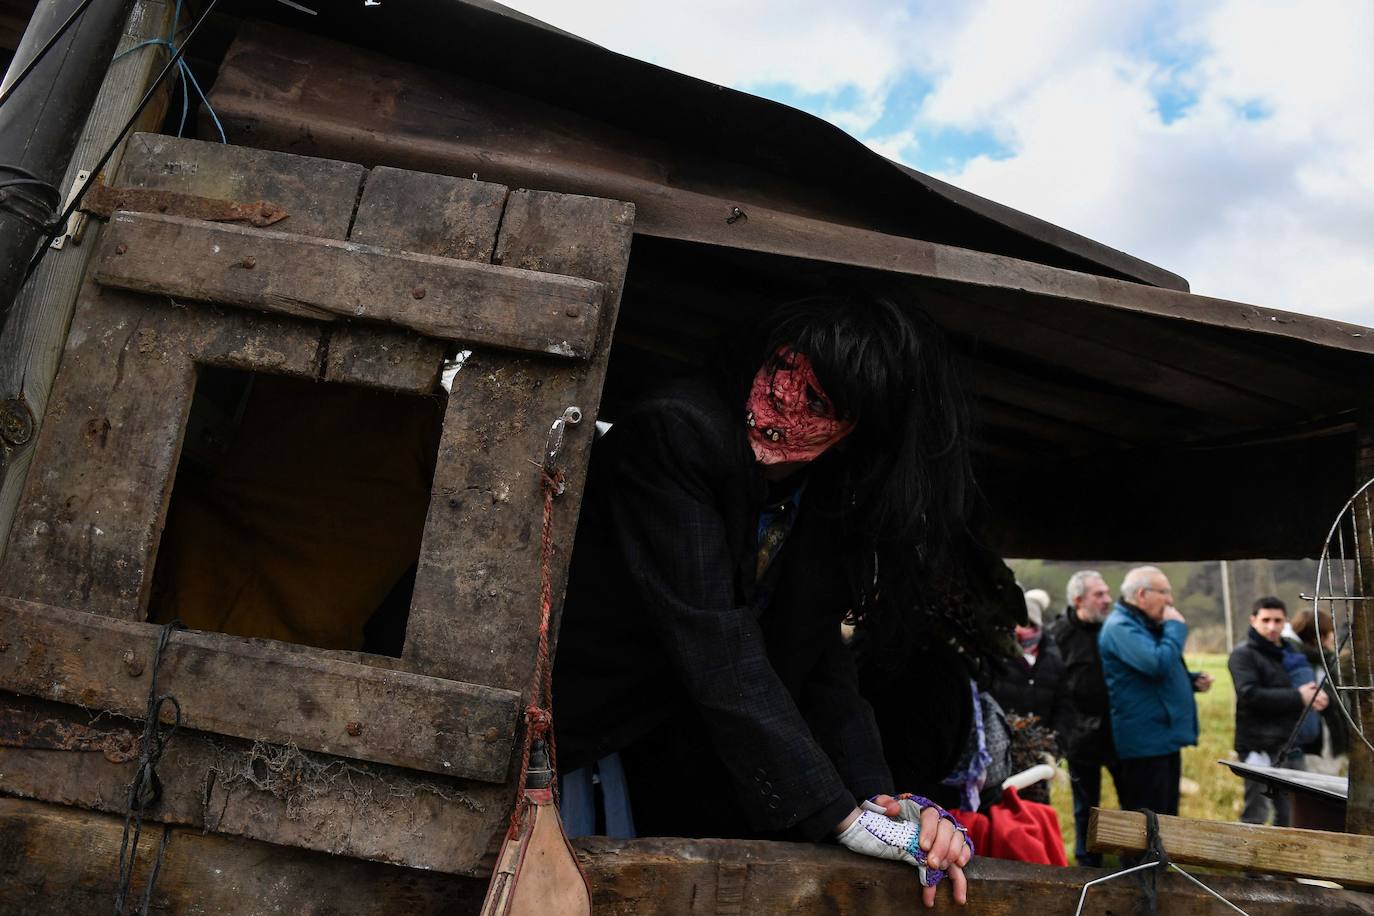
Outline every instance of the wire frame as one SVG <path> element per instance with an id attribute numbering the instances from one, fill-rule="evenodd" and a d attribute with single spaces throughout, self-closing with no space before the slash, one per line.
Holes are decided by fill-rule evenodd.
<path id="1" fill-rule="evenodd" d="M 1371 647 L 1354 638 L 1353 633 L 1374 611 L 1374 521 L 1374 478 L 1359 488 L 1341 510 L 1331 528 L 1318 565 L 1316 587 L 1312 600 L 1319 645 L 1324 645 L 1328 634 L 1334 638 L 1335 653 L 1322 652 L 1323 664 L 1340 708 L 1355 734 L 1374 752 L 1374 734 L 1367 734 L 1364 725 L 1370 704 L 1374 704 L 1374 659 L 1370 658 Z M 1321 610 L 1329 613 L 1330 627 L 1323 627 Z"/>

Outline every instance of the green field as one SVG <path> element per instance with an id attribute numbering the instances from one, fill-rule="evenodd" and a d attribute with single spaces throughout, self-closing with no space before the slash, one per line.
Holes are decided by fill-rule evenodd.
<path id="1" fill-rule="evenodd" d="M 1196 695 L 1200 720 L 1199 746 L 1183 749 L 1182 770 L 1184 779 L 1196 783 L 1197 789 L 1181 796 L 1180 816 L 1212 820 L 1235 821 L 1239 819 L 1243 801 L 1243 784 L 1230 770 L 1215 761 L 1233 756 L 1235 693 L 1224 655 L 1188 654 L 1189 669 L 1207 671 L 1214 679 L 1212 690 Z M 1052 801 L 1058 813 L 1065 844 L 1071 863 L 1074 838 L 1071 792 L 1066 771 L 1062 770 L 1052 790 Z M 1118 803 L 1110 778 L 1103 773 L 1102 807 L 1116 807 Z"/>

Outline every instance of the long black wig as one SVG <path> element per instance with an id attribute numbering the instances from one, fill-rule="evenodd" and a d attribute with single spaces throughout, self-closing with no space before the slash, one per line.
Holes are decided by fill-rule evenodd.
<path id="1" fill-rule="evenodd" d="M 970 458 L 971 418 L 960 373 L 942 332 L 917 305 L 890 293 L 848 290 L 822 293 L 779 305 L 768 313 L 737 358 L 733 376 L 741 399 L 758 366 L 775 365 L 781 351 L 792 349 L 807 355 L 839 418 L 855 422 L 851 434 L 817 461 L 816 473 L 835 483 L 830 487 L 808 487 L 807 500 L 816 510 L 833 514 L 852 550 L 845 559 L 855 601 L 853 616 L 885 668 L 910 663 L 913 653 L 931 645 L 954 646 L 976 665 L 977 658 L 999 652 L 1015 619 L 1024 613 L 1024 603 L 1007 567 L 978 541 L 972 522 L 978 496 Z"/>

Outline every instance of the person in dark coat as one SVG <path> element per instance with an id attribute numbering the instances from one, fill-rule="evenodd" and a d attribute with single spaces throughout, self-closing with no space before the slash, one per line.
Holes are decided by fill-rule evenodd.
<path id="1" fill-rule="evenodd" d="M 1075 826 L 1075 861 L 1080 865 L 1101 867 L 1102 855 L 1087 851 L 1087 836 L 1091 808 L 1099 806 L 1101 797 L 1101 771 L 1105 767 L 1119 789 L 1118 765 L 1112 738 L 1109 698 L 1098 645 L 1101 628 L 1112 608 L 1111 592 L 1102 576 L 1096 570 L 1079 570 L 1069 579 L 1066 590 L 1068 605 L 1066 613 L 1048 628 L 1065 662 L 1069 701 L 1072 708 L 1070 723 L 1060 736 L 1062 748 L 1067 759 L 1072 791 Z"/>
<path id="2" fill-rule="evenodd" d="M 622 764 L 636 830 L 642 835 L 835 839 L 857 852 L 931 865 L 926 878 L 948 868 L 958 901 L 964 898 L 962 868 L 972 852 L 938 807 L 922 799 L 898 800 L 871 706 L 859 693 L 854 655 L 840 640 L 843 619 L 857 620 L 859 641 L 909 660 L 920 646 L 958 656 L 923 624 L 931 584 L 957 578 L 952 547 L 965 537 L 970 480 L 964 403 L 935 328 L 922 316 L 889 300 L 845 295 L 817 297 L 785 306 L 767 321 L 741 372 L 665 385 L 628 410 L 595 446 L 571 567 L 554 672 L 554 718 L 560 770 L 566 777 L 614 756 Z M 955 664 L 952 674 L 905 698 L 907 720 L 970 721 L 970 682 Z M 910 839 L 920 818 L 919 851 L 876 840 L 893 814 Z M 958 744 L 926 752 L 957 760 Z M 860 804 L 875 795 L 882 814 Z"/>
<path id="3" fill-rule="evenodd" d="M 1335 772 L 1338 758 L 1349 753 L 1350 741 L 1349 725 L 1339 705 L 1332 683 L 1325 673 L 1338 669 L 1334 623 L 1330 614 L 1325 610 L 1318 610 L 1315 615 L 1311 609 L 1304 608 L 1293 615 L 1292 626 L 1300 642 L 1300 647 L 1328 698 L 1326 709 L 1322 711 L 1324 736 L 1302 748 L 1310 763 L 1314 757 L 1327 757 L 1326 766 L 1317 765 L 1322 772 Z"/>
<path id="4" fill-rule="evenodd" d="M 1277 597 L 1267 596 L 1256 600 L 1252 610 L 1247 638 L 1233 649 L 1228 662 L 1236 693 L 1235 749 L 1243 762 L 1255 764 L 1303 769 L 1301 747 L 1285 747 L 1309 702 L 1318 713 L 1327 706 L 1327 695 L 1319 691 L 1309 666 L 1305 675 L 1294 678 L 1285 662 L 1286 653 L 1298 653 L 1285 645 L 1282 633 L 1287 620 L 1285 604 Z M 1280 797 L 1271 805 L 1263 784 L 1246 779 L 1243 823 L 1267 824 L 1272 807 L 1275 826 L 1287 826 L 1289 821 L 1286 798 Z"/>
<path id="5" fill-rule="evenodd" d="M 1017 626 L 1013 632 L 1020 651 L 1016 657 L 1000 660 L 990 690 L 1002 709 L 1009 714 L 1038 717 L 1040 726 L 1055 733 L 1057 746 L 1062 747 L 1062 736 L 1067 734 L 1071 720 L 1065 664 L 1052 636 L 1042 627 L 1043 606 L 1028 595 L 1026 601 L 1028 624 Z M 1035 785 L 1022 792 L 1022 796 L 1037 801 L 1048 802 L 1048 790 Z"/>

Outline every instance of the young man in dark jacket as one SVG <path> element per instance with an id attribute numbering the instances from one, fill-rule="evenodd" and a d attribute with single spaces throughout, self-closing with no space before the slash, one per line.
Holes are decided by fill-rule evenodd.
<path id="1" fill-rule="evenodd" d="M 1232 651 L 1228 664 L 1237 694 L 1235 749 L 1244 762 L 1302 769 L 1300 748 L 1283 755 L 1284 746 L 1309 702 L 1319 713 L 1328 703 L 1324 692 L 1313 699 L 1319 690 L 1313 678 L 1297 687 L 1285 663 L 1282 633 L 1286 620 L 1286 607 L 1280 599 L 1270 596 L 1258 599 L 1253 606 L 1247 638 Z M 1246 779 L 1242 822 L 1260 824 L 1267 823 L 1270 805 L 1262 784 Z M 1280 827 L 1288 825 L 1288 811 L 1283 799 L 1274 804 L 1274 823 Z"/>
<path id="2" fill-rule="evenodd" d="M 1065 664 L 1065 679 L 1071 711 L 1065 732 L 1060 734 L 1060 745 L 1067 759 L 1071 781 L 1075 827 L 1075 861 L 1080 865 L 1101 867 L 1102 855 L 1087 852 L 1086 841 L 1091 809 L 1099 805 L 1101 796 L 1101 770 L 1105 766 L 1119 787 L 1118 769 L 1112 737 L 1109 699 L 1098 646 L 1098 637 L 1112 606 L 1111 592 L 1099 572 L 1081 569 L 1070 578 L 1066 590 L 1067 612 L 1047 628 Z"/>

